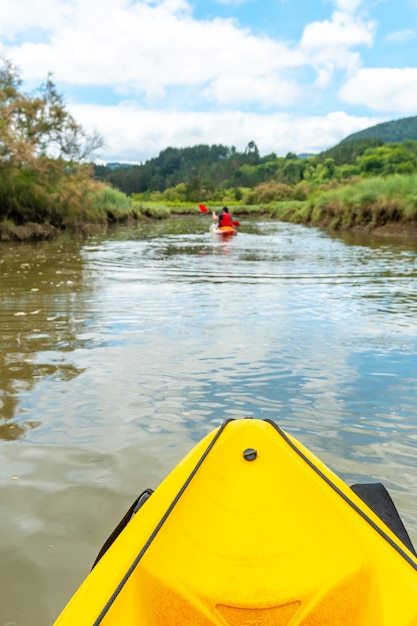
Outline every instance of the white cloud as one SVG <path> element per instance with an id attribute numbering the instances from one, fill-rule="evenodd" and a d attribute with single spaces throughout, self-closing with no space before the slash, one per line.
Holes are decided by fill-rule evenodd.
<path id="1" fill-rule="evenodd" d="M 400 69 L 382 68 L 363 68 L 350 78 L 340 91 L 340 97 L 347 102 L 357 105 L 362 104 L 376 111 L 396 111 L 406 115 L 416 114 L 417 108 L 417 67 Z"/>
<path id="2" fill-rule="evenodd" d="M 304 30 L 301 42 L 301 48 L 313 51 L 318 49 L 321 50 L 328 48 L 334 49 L 341 48 L 347 48 L 362 45 L 371 45 L 373 40 L 374 32 L 374 23 L 369 21 L 365 22 L 358 18 L 344 12 L 335 12 L 330 20 L 325 20 L 321 22 L 314 22 L 306 26 Z"/>
<path id="3" fill-rule="evenodd" d="M 51 33 L 60 29 L 71 20 L 74 14 L 78 11 L 74 6 L 74 0 L 19 0 L 18 4 L 16 0 L 2 0 L 1 8 L 0 31 L 0 36 L 7 37 L 9 41 L 26 35 L 35 36 L 40 34 Z"/>
<path id="4" fill-rule="evenodd" d="M 299 85 L 295 81 L 287 80 L 283 78 L 268 76 L 248 76 L 231 74 L 230 76 L 223 76 L 215 79 L 209 87 L 202 92 L 208 99 L 212 99 L 221 104 L 235 105 L 249 103 L 258 103 L 261 108 L 270 108 L 276 106 L 288 106 L 296 102 L 302 96 L 302 91 Z"/>
<path id="5" fill-rule="evenodd" d="M 385 40 L 391 43 L 399 44 L 407 42 L 415 38 L 416 34 L 414 30 L 408 29 L 403 29 L 403 30 L 392 32 L 386 35 Z"/>
<path id="6" fill-rule="evenodd" d="M 359 65 L 358 55 L 350 50 L 353 46 L 371 43 L 373 27 L 350 14 L 358 3 L 351 0 L 338 0 L 338 6 L 344 11 L 336 11 L 330 20 L 309 24 L 305 29 L 299 46 L 293 46 L 265 37 L 256 37 L 232 20 L 216 19 L 209 21 L 197 20 L 192 17 L 190 5 L 184 0 L 166 0 L 158 2 L 131 2 L 127 0 L 63 0 L 56 2 L 49 0 L 23 0 L 23 22 L 15 21 L 16 11 L 12 11 L 14 0 L 5 0 L 8 18 L 2 22 L 4 29 L 15 32 L 19 28 L 42 28 L 48 33 L 47 38 L 39 43 L 29 41 L 1 47 L 2 56 L 11 57 L 20 68 L 25 79 L 33 81 L 43 79 L 49 70 L 57 80 L 80 85 L 110 85 L 123 94 L 145 94 L 151 103 L 164 97 L 169 85 L 202 86 L 214 82 L 213 90 L 204 89 L 203 94 L 218 94 L 220 103 L 235 105 L 237 93 L 224 87 L 231 76 L 253 80 L 252 92 L 257 100 L 256 91 L 271 93 L 273 102 L 285 104 L 293 100 L 285 94 L 296 93 L 294 81 L 288 81 L 281 70 L 312 65 L 317 72 L 319 85 L 325 85 L 336 67 L 352 70 Z M 247 94 L 242 91 L 243 103 L 248 101 Z M 277 97 L 283 88 L 283 98 Z M 264 87 L 269 80 L 270 88 Z"/>
<path id="7" fill-rule="evenodd" d="M 254 0 L 217 0 L 218 3 L 229 6 L 238 6 L 247 2 L 250 2 Z"/>
<path id="8" fill-rule="evenodd" d="M 231 19 L 195 20 L 190 5 L 186 0 L 141 0 L 20 0 L 22 19 L 16 9 L 15 0 L 2 0 L 2 34 L 22 32 L 23 43 L 16 38 L 12 44 L 0 46 L 0 54 L 13 60 L 21 70 L 23 78 L 32 82 L 43 80 L 49 70 L 56 80 L 77 85 L 111 86 L 117 93 L 147 98 L 150 103 L 163 100 L 170 87 L 194 87 L 212 102 L 216 100 L 223 105 L 235 105 L 240 94 L 243 103 L 260 101 L 264 97 L 271 97 L 271 104 L 283 106 L 293 102 L 299 92 L 294 79 L 289 80 L 287 74 L 290 69 L 313 67 L 318 75 L 317 85 L 325 86 L 336 68 L 356 70 L 360 62 L 358 54 L 350 48 L 372 42 L 373 28 L 372 22 L 363 22 L 352 14 L 359 4 L 359 0 L 335 0 L 338 7 L 331 19 L 307 25 L 299 45 L 291 45 L 266 37 L 255 36 Z M 24 39 L 27 29 L 41 29 L 45 36 L 39 40 Z M 234 81 L 235 89 L 227 87 L 229 81 Z"/>
<path id="9" fill-rule="evenodd" d="M 297 152 L 318 152 L 334 145 L 347 135 L 385 120 L 385 118 L 359 117 L 350 116 L 343 112 L 334 112 L 324 116 L 312 116 L 304 118 L 289 114 L 269 114 L 243 113 L 237 110 L 218 112 L 163 112 L 155 110 L 142 110 L 133 104 L 126 103 L 115 107 L 76 105 L 70 110 L 86 129 L 97 129 L 104 136 L 107 147 L 100 156 L 107 161 L 129 161 L 146 160 L 155 156 L 166 147 L 182 147 L 193 146 L 201 143 L 210 145 L 218 143 L 229 146 L 234 145 L 239 150 L 243 150 L 249 141 L 255 140 L 262 155 L 275 151 L 279 155 L 284 155 L 290 151 Z"/>
<path id="10" fill-rule="evenodd" d="M 52 29 L 49 40 L 38 43 L 28 41 L 1 49 L 2 56 L 11 57 L 21 70 L 23 78 L 30 81 L 43 80 L 50 70 L 55 80 L 78 85 L 110 86 L 119 93 L 145 96 L 151 103 L 164 98 L 169 87 L 197 87 L 213 101 L 217 94 L 221 104 L 235 104 L 238 92 L 224 87 L 231 76 L 245 84 L 258 100 L 257 92 L 273 95 L 274 102 L 288 103 L 288 97 L 276 98 L 285 81 L 281 75 L 282 70 L 303 65 L 306 61 L 302 52 L 290 48 L 285 44 L 271 39 L 255 37 L 232 20 L 216 19 L 209 21 L 199 21 L 192 18 L 187 4 L 181 0 L 166 0 L 158 4 L 142 2 L 131 4 L 125 0 L 108 0 L 100 4 L 100 10 L 94 0 L 85 0 L 75 5 L 71 17 L 56 30 Z M 52 24 L 60 22 L 56 12 Z M 249 99 L 242 89 L 243 103 Z M 285 93 L 290 89 L 287 81 Z M 64 14 L 66 6 L 60 5 Z M 206 88 L 213 83 L 213 89 Z"/>
<path id="11" fill-rule="evenodd" d="M 50 70 L 56 83 L 79 88 L 98 87 L 103 95 L 107 88 L 112 94 L 112 102 L 122 99 L 130 103 L 117 106 L 68 105 L 88 132 L 96 128 L 105 138 L 108 146 L 103 156 L 113 160 L 130 160 L 150 158 L 169 145 L 184 146 L 199 143 L 221 143 L 242 148 L 253 138 L 262 152 L 315 152 L 331 146 L 348 134 L 384 120 L 337 113 L 315 116 L 310 113 L 316 105 L 323 111 L 335 109 L 333 85 L 349 76 L 339 95 L 347 102 L 366 105 L 377 111 L 416 111 L 416 104 L 411 81 L 416 79 L 412 69 L 401 75 L 384 70 L 380 78 L 371 70 L 363 69 L 362 49 L 372 47 L 376 30 L 375 22 L 364 18 L 361 9 L 364 0 L 329 0 L 327 4 L 333 12 L 328 19 L 307 24 L 299 42 L 289 43 L 272 37 L 256 35 L 233 19 L 195 19 L 191 0 L 18 0 L 2 0 L 0 27 L 0 55 L 13 61 L 20 69 L 24 81 L 38 85 Z M 280 113 L 289 107 L 302 109 L 307 117 Z"/>
<path id="12" fill-rule="evenodd" d="M 354 13 L 361 5 L 363 1 L 364 0 L 335 0 L 335 3 L 338 9 L 346 13 Z"/>
<path id="13" fill-rule="evenodd" d="M 317 78 L 316 85 L 320 87 L 326 87 L 333 75 L 336 69 L 343 69 L 352 74 L 360 65 L 360 55 L 351 49 L 360 46 L 371 46 L 375 35 L 375 23 L 371 21 L 364 21 L 353 12 L 361 2 L 353 0 L 338 0 L 337 4 L 341 10 L 335 11 L 330 20 L 312 22 L 305 27 L 300 43 L 300 47 L 310 59 L 317 72 Z"/>

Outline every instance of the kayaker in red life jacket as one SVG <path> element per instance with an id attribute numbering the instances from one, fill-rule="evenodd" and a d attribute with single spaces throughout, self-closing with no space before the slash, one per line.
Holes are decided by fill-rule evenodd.
<path id="1" fill-rule="evenodd" d="M 233 226 L 232 221 L 233 223 L 232 217 L 229 213 L 229 211 L 227 207 L 223 207 L 219 213 L 220 214 L 216 214 L 213 210 L 213 220 L 218 222 L 218 224 L 217 224 L 219 228 L 223 226 Z"/>

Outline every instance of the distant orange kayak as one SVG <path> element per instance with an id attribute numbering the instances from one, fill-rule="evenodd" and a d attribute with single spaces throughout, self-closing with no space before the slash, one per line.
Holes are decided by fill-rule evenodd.
<path id="1" fill-rule="evenodd" d="M 212 225 L 211 229 L 210 227 L 210 232 L 217 235 L 225 237 L 237 235 L 237 230 L 230 226 L 224 226 L 218 227 L 214 225 Z"/>

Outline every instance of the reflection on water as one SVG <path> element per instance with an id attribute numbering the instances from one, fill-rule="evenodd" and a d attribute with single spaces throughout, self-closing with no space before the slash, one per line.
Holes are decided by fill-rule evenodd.
<path id="1" fill-rule="evenodd" d="M 0 623 L 43 625 L 51 622 L 90 567 L 101 544 L 135 496 L 148 485 L 154 487 L 196 441 L 225 418 L 247 416 L 271 418 L 300 439 L 350 483 L 378 479 L 388 487 L 416 544 L 417 540 L 417 418 L 416 377 L 417 248 L 409 243 L 347 236 L 330 236 L 317 230 L 271 222 L 242 222 L 239 235 L 225 242 L 208 233 L 209 221 L 200 216 L 192 220 L 179 219 L 143 225 L 135 231 L 124 229 L 84 242 L 61 242 L 1 246 L 0 450 L 1 556 L 9 575 L 0 593 Z"/>
<path id="2" fill-rule="evenodd" d="M 80 373 L 82 369 L 74 367 L 65 356 L 65 352 L 74 350 L 80 346 L 79 329 L 82 319 L 88 286 L 83 275 L 83 268 L 79 245 L 50 243 L 45 245 L 38 244 L 2 245 L 1 268 L 1 293 L 2 301 L 0 334 L 1 350 L 0 406 L 1 410 L 0 427 L 0 437 L 8 440 L 17 439 L 42 423 L 39 419 L 27 419 L 20 405 L 21 395 L 33 392 L 40 380 L 46 378 L 68 380 Z"/>

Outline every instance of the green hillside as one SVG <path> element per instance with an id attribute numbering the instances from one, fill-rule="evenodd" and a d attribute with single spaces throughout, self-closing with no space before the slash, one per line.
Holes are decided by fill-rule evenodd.
<path id="1" fill-rule="evenodd" d="M 417 116 L 415 116 L 378 124 L 358 132 L 352 134 L 345 138 L 341 143 L 372 138 L 377 139 L 385 143 L 394 142 L 401 142 L 407 140 L 417 140 Z"/>
<path id="2" fill-rule="evenodd" d="M 343 139 L 340 143 L 324 151 L 317 156 L 318 162 L 324 162 L 325 159 L 332 158 L 336 165 L 352 164 L 370 148 L 376 148 L 386 144 L 401 143 L 408 140 L 417 141 L 417 116 L 382 123 L 352 134 Z"/>
<path id="3" fill-rule="evenodd" d="M 351 165 L 355 163 L 357 158 L 361 156 L 370 148 L 376 148 L 384 145 L 385 142 L 376 137 L 358 137 L 360 138 L 350 140 L 346 139 L 335 146 L 317 155 L 316 160 L 322 163 L 329 158 L 333 159 L 336 165 L 350 164 Z"/>
<path id="4" fill-rule="evenodd" d="M 95 167 L 95 178 L 110 184 L 124 193 L 147 200 L 151 198 L 173 202 L 195 202 L 202 198 L 208 201 L 222 201 L 227 189 L 237 201 L 243 199 L 249 204 L 260 201 L 266 202 L 291 197 L 295 194 L 298 200 L 308 195 L 308 188 L 327 184 L 332 180 L 340 182 L 356 176 L 366 177 L 370 176 L 413 173 L 417 171 L 417 116 L 381 124 L 351 135 L 332 148 L 315 156 L 306 154 L 298 155 L 292 152 L 280 157 L 273 153 L 261 157 L 255 142 L 251 141 L 243 153 L 224 145 L 200 145 L 184 148 L 167 147 L 156 157 L 139 165 L 126 165 L 110 164 Z M 257 188 L 256 193 L 248 192 Z"/>

